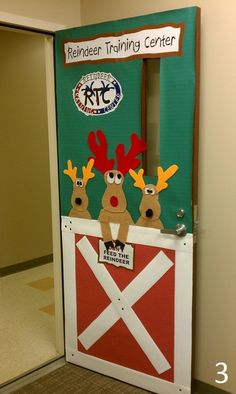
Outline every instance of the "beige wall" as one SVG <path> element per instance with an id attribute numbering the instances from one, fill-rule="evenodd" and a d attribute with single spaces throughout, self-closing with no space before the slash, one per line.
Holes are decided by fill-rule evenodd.
<path id="1" fill-rule="evenodd" d="M 69 27 L 78 26 L 80 23 L 80 0 L 42 0 L 38 1 L 26 0 L 0 0 L 0 21 L 1 19 L 1 13 L 9 13 L 23 16 L 28 18 L 32 18 L 44 21 L 63 25 Z"/>
<path id="2" fill-rule="evenodd" d="M 235 37 L 234 29 L 236 10 L 236 2 L 232 0 L 221 2 L 213 0 L 200 0 L 196 1 L 182 0 L 153 0 L 143 1 L 139 0 L 128 2 L 124 0 L 115 1 L 101 0 L 81 0 L 81 18 L 82 24 L 88 24 L 134 16 L 171 9 L 197 5 L 202 9 L 201 83 L 200 145 L 199 186 L 199 244 L 197 286 L 196 341 L 196 347 L 194 377 L 222 389 L 236 393 L 236 316 L 235 312 L 236 300 L 236 267 L 234 255 L 234 247 L 236 212 L 235 206 L 236 194 L 236 180 L 234 168 L 236 152 L 236 119 L 235 115 L 236 91 L 236 64 Z M 71 26 L 79 25 L 80 19 L 80 2 L 75 0 L 58 0 L 35 2 L 24 0 L 0 0 L 0 12 L 8 12 Z M 221 360 L 228 364 L 229 381 L 223 385 L 217 385 L 214 380 L 223 378 L 216 374 L 215 364 Z"/>
<path id="3" fill-rule="evenodd" d="M 42 36 L 37 34 L 19 33 L 0 29 L 0 45 L 1 49 L 0 76 L 1 93 L 0 98 L 1 118 L 0 141 L 0 172 L 1 176 L 0 213 L 1 220 L 0 229 L 0 267 L 3 267 L 44 256 L 52 253 L 51 219 L 48 140 L 45 73 L 44 40 Z"/>
<path id="4" fill-rule="evenodd" d="M 202 14 L 201 77 L 200 150 L 199 181 L 199 250 L 198 259 L 197 292 L 196 335 L 195 341 L 196 347 L 194 377 L 224 390 L 236 393 L 236 266 L 234 254 L 236 211 L 236 178 L 235 173 L 236 163 L 236 57 L 235 26 L 236 4 L 234 0 L 221 1 L 209 0 L 188 1 L 184 0 L 153 0 L 143 1 L 139 0 L 127 2 L 127 0 L 111 1 L 104 0 L 94 1 L 81 0 L 81 12 L 82 24 L 88 24 L 134 16 L 171 9 L 195 5 L 201 6 Z M 223 361 L 228 364 L 229 381 L 223 385 L 217 385 L 214 380 L 222 380 L 223 376 L 216 374 L 215 363 Z"/>

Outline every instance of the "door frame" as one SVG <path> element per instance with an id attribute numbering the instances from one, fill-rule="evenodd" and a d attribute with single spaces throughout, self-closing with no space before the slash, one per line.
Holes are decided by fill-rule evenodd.
<path id="1" fill-rule="evenodd" d="M 66 26 L 41 20 L 30 18 L 15 14 L 0 12 L 0 26 L 12 29 L 26 30 L 40 33 L 45 36 L 44 40 L 45 56 L 46 86 L 47 105 L 48 125 L 49 158 L 50 180 L 51 204 L 52 230 L 53 251 L 54 261 L 53 267 L 54 271 L 54 286 L 55 308 L 56 345 L 56 347 L 61 356 L 65 354 L 64 333 L 64 314 L 63 301 L 62 278 L 62 265 L 60 213 L 59 198 L 58 168 L 57 149 L 56 109 L 55 102 L 54 69 L 54 32 L 66 28 Z"/>
<path id="2" fill-rule="evenodd" d="M 189 211 L 189 217 L 192 216 L 193 227 L 197 219 L 197 149 L 198 151 L 196 142 L 198 133 L 198 121 L 199 99 L 199 50 L 198 37 L 197 35 L 195 52 L 196 68 L 196 80 L 197 86 L 193 91 L 192 101 L 193 103 L 193 108 L 195 108 L 195 112 L 193 112 L 193 120 L 191 117 L 191 122 L 193 122 L 193 126 L 194 132 L 193 138 L 195 142 L 195 147 L 193 155 L 194 171 L 194 175 L 192 192 L 191 194 L 193 198 L 193 210 L 190 203 L 188 207 Z M 105 28 L 104 29 L 105 23 L 102 26 L 102 33 L 97 30 L 100 28 L 95 29 L 95 32 L 90 32 L 89 27 L 85 27 L 81 34 L 85 41 L 89 38 L 91 38 L 95 36 L 98 37 L 98 34 L 106 34 L 107 32 Z M 71 33 L 71 30 L 64 38 L 60 31 L 60 35 L 57 46 L 58 50 L 61 50 L 61 45 L 63 39 L 74 41 L 74 29 Z M 69 296 L 66 294 L 67 288 L 65 290 L 67 312 L 71 313 L 71 300 L 73 300 L 71 292 Z M 69 265 L 71 256 L 66 255 L 64 261 L 66 262 L 65 271 L 65 275 L 69 274 L 68 273 Z M 71 359 L 67 359 L 72 363 L 76 356 L 75 349 L 77 349 L 76 345 L 71 348 Z M 198 8 L 196 15 L 196 28 L 199 24 L 200 10 Z M 72 232 L 72 225 L 75 219 L 71 219 L 67 228 Z M 74 280 L 67 280 L 65 284 L 67 286 L 74 282 Z M 72 276 L 74 272 L 74 261 L 71 268 L 70 273 Z M 67 331 L 68 333 L 68 321 L 71 317 L 67 316 L 66 325 Z M 120 28 L 120 31 L 117 27 L 116 32 L 122 31 L 126 28 L 123 25 L 124 29 Z M 92 369 L 96 369 L 97 361 L 96 359 L 95 364 Z M 78 364 L 81 360 L 80 354 L 78 357 Z M 89 368 L 89 365 L 84 363 L 83 367 L 84 366 Z M 191 36 L 191 38 L 194 38 L 194 30 Z M 69 338 L 68 343 L 72 343 L 71 338 Z M 168 122 L 165 124 L 166 128 L 169 124 Z M 173 124 L 172 125 L 171 130 L 174 131 Z M 83 233 L 80 228 L 79 234 Z M 74 251 L 74 244 L 71 250 Z M 74 323 L 74 314 L 72 320 Z M 59 66 L 57 70 L 61 70 Z M 169 158 L 167 154 L 166 160 Z M 63 156 L 63 164 L 65 159 Z M 72 234 L 68 235 L 72 238 Z M 196 247 L 194 244 L 194 252 Z M 199 32 L 199 27 L 196 31 Z M 112 376 L 117 377 L 117 374 Z M 192 147 L 192 141 L 190 141 L 191 145 Z M 71 286 L 69 290 L 72 291 Z M 195 97 L 193 96 L 195 91 Z M 165 114 L 167 119 L 167 114 Z M 73 325 L 74 330 L 75 325 Z M 100 370 L 99 372 L 104 372 Z M 63 167 L 60 169 L 63 170 Z M 76 335 L 73 336 L 76 338 Z M 94 25 L 97 26 L 101 25 Z M 68 334 L 67 337 L 68 340 Z"/>

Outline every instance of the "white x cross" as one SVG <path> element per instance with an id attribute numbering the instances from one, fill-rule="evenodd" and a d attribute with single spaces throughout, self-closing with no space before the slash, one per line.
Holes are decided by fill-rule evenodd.
<path id="1" fill-rule="evenodd" d="M 124 322 L 133 336 L 156 370 L 160 374 L 172 368 L 169 363 L 148 332 L 132 308 L 132 305 L 137 301 L 174 265 L 171 261 L 161 250 L 150 262 L 134 279 L 122 292 L 120 290 L 104 265 L 98 263 L 98 255 L 86 237 L 84 236 L 76 245 L 98 281 L 111 301 L 110 305 L 106 307 L 103 311 L 78 337 L 85 349 L 88 349 L 100 338 L 121 318 Z"/>

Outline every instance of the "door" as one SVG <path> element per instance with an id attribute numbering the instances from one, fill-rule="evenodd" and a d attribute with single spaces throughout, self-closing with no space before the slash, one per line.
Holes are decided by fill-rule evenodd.
<path id="1" fill-rule="evenodd" d="M 196 241 L 193 232 L 197 206 L 197 139 L 198 117 L 199 8 L 193 7 L 56 32 L 56 71 L 60 188 L 64 270 L 66 341 L 66 356 L 69 361 L 158 393 L 191 392 L 191 338 L 193 249 Z M 159 127 L 149 129 L 150 96 L 147 87 L 155 84 L 148 64 L 152 60 L 154 69 L 160 70 L 159 83 L 160 108 L 155 108 L 160 114 Z"/>
<path id="2" fill-rule="evenodd" d="M 3 185 L 1 195 L 1 222 L 6 224 L 0 228 L 1 241 L 0 264 L 0 349 L 0 386 L 31 372 L 64 355 L 64 341 L 62 299 L 60 234 L 58 216 L 59 208 L 57 179 L 51 173 L 57 171 L 57 155 L 53 156 L 54 147 L 56 147 L 56 128 L 50 127 L 50 142 L 48 142 L 49 128 L 49 118 L 47 111 L 48 93 L 46 87 L 50 87 L 52 101 L 50 114 L 51 118 L 55 100 L 53 93 L 53 79 L 48 80 L 49 69 L 54 76 L 53 55 L 50 63 L 48 55 L 53 53 L 53 36 L 15 27 L 0 26 L 0 45 L 5 54 L 1 61 L 1 143 L 1 179 Z M 12 182 L 8 175 L 9 172 L 18 174 L 14 182 L 14 190 L 17 190 L 17 205 L 21 209 L 15 209 L 14 197 L 9 191 L 12 187 Z M 27 178 L 23 179 L 20 175 L 25 169 L 27 163 Z M 12 338 L 16 338 L 12 347 Z M 13 90 L 19 93 L 12 95 Z"/>

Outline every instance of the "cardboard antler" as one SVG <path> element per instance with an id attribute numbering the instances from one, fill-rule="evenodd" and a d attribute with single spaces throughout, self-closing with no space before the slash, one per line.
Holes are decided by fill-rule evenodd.
<path id="1" fill-rule="evenodd" d="M 114 165 L 114 159 L 108 159 L 108 146 L 106 137 L 102 131 L 101 130 L 97 130 L 96 135 L 94 131 L 91 131 L 88 136 L 88 144 L 91 151 L 94 155 L 94 166 L 99 172 L 104 173 L 107 171 L 112 169 Z M 99 143 L 97 143 L 96 138 L 97 137 Z"/>
<path id="2" fill-rule="evenodd" d="M 76 179 L 77 169 L 77 167 L 72 168 L 72 161 L 70 160 L 68 160 L 67 163 L 68 168 L 63 171 L 64 174 L 69 176 L 73 183 Z"/>
<path id="3" fill-rule="evenodd" d="M 145 183 L 143 177 L 144 170 L 142 169 L 139 170 L 137 174 L 133 169 L 130 169 L 129 172 L 130 176 L 135 180 L 134 186 L 140 188 L 142 191 L 145 187 Z"/>
<path id="4" fill-rule="evenodd" d="M 157 167 L 157 171 L 158 181 L 156 186 L 157 192 L 159 192 L 167 188 L 168 186 L 167 182 L 166 181 L 174 175 L 177 171 L 179 167 L 178 166 L 174 164 L 175 165 L 171 165 L 167 170 L 163 171 L 162 167 Z"/>
<path id="5" fill-rule="evenodd" d="M 124 144 L 119 144 L 116 149 L 116 153 L 117 163 L 118 164 L 117 168 L 124 176 L 129 170 L 130 169 L 135 169 L 140 165 L 140 161 L 141 160 L 136 157 L 139 153 L 143 152 L 146 148 L 146 146 L 145 142 L 141 139 L 135 134 L 135 133 L 130 136 L 131 142 L 131 146 L 127 154 L 125 154 L 125 149 Z"/>
<path id="6" fill-rule="evenodd" d="M 83 179 L 83 180 L 85 187 L 89 179 L 91 179 L 96 175 L 92 172 L 91 171 L 94 164 L 94 159 L 90 159 L 88 162 L 86 167 L 84 166 L 82 167 Z"/>

